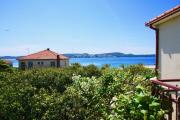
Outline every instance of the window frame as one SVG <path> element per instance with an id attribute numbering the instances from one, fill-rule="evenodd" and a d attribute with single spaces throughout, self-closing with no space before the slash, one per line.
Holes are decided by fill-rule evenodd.
<path id="1" fill-rule="evenodd" d="M 55 67 L 56 65 L 55 66 L 55 61 L 51 61 L 50 64 L 51 67 Z"/>

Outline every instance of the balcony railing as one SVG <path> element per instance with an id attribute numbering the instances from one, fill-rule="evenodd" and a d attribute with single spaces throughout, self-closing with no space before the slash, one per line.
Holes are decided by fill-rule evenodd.
<path id="1" fill-rule="evenodd" d="M 173 85 L 176 83 L 180 83 L 180 79 L 165 79 L 163 80 L 151 80 L 152 82 L 152 95 L 159 97 L 161 100 L 161 107 L 166 109 L 170 112 L 167 113 L 167 119 L 170 120 L 180 120 L 180 95 L 177 95 L 180 93 L 179 90 L 180 92 L 180 87 L 176 86 L 178 85 Z M 172 105 L 175 104 L 175 106 Z M 174 111 L 174 115 L 173 113 Z"/>

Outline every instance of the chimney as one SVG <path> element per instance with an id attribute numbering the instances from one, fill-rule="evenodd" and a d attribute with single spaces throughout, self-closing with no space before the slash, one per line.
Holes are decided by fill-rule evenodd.
<path id="1" fill-rule="evenodd" d="M 60 67 L 60 57 L 61 56 L 57 55 L 57 67 Z"/>
<path id="2" fill-rule="evenodd" d="M 50 50 L 50 48 L 47 48 L 47 50 Z"/>

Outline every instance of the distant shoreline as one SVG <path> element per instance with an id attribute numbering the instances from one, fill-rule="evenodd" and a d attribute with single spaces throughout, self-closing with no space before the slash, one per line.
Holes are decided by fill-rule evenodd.
<path id="1" fill-rule="evenodd" d="M 120 67 L 122 65 L 129 65 L 138 64 L 142 64 L 146 67 L 154 68 L 155 62 L 155 57 L 129 57 L 125 56 L 127 57 L 103 57 L 99 58 L 97 57 L 91 58 L 93 57 L 89 58 L 70 58 L 70 64 L 75 63 L 79 63 L 84 66 L 91 64 L 93 64 L 99 67 L 103 66 L 103 65 L 107 64 L 113 67 Z M 16 59 L 11 57 L 11 59 L 6 59 L 12 61 L 14 67 L 18 67 L 18 60 Z"/>
<path id="2" fill-rule="evenodd" d="M 155 69 L 155 65 L 145 65 L 146 68 Z"/>
<path id="3" fill-rule="evenodd" d="M 143 55 L 139 54 L 141 55 L 130 54 L 126 54 L 118 52 L 113 52 L 111 53 L 94 54 L 82 53 L 74 53 L 62 54 L 70 58 L 99 58 L 114 57 L 155 57 L 155 55 L 153 54 L 147 54 Z M 0 59 L 17 59 L 18 57 L 22 57 L 20 56 L 0 56 Z"/>

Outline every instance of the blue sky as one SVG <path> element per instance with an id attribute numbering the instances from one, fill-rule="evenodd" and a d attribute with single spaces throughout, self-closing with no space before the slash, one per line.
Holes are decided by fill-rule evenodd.
<path id="1" fill-rule="evenodd" d="M 148 54 L 155 53 L 155 36 L 154 31 L 144 26 L 144 23 L 148 21 L 152 18 L 173 7 L 180 4 L 180 0 L 0 0 L 0 56 L 5 55 L 26 55 L 26 54 L 49 48 L 60 53 L 94 53 L 117 52 L 140 54 Z"/>

